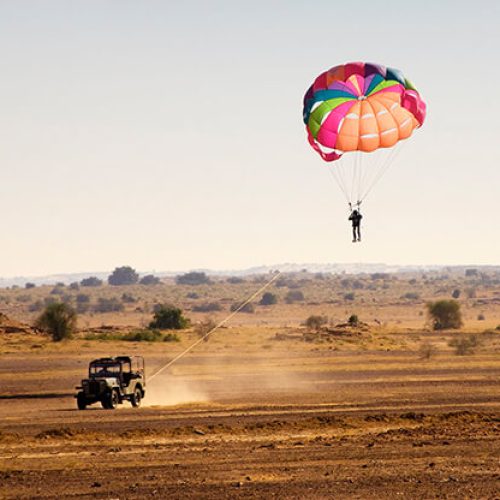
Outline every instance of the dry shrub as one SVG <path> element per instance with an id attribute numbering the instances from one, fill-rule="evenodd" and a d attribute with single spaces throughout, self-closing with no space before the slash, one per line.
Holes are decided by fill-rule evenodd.
<path id="1" fill-rule="evenodd" d="M 315 315 L 311 315 L 306 319 L 305 324 L 306 327 L 315 331 L 317 331 L 323 326 L 327 324 L 328 320 L 329 319 L 325 316 Z"/>
<path id="2" fill-rule="evenodd" d="M 479 340 L 477 335 L 470 334 L 472 335 L 463 335 L 454 338 L 447 344 L 455 349 L 455 354 L 460 356 L 466 355 L 473 354 L 479 345 Z"/>
<path id="3" fill-rule="evenodd" d="M 428 341 L 422 343 L 419 347 L 418 354 L 419 352 L 419 358 L 423 360 L 428 360 L 435 355 L 437 351 L 435 345 L 431 343 Z"/>
<path id="4" fill-rule="evenodd" d="M 54 303 L 46 306 L 46 307 L 42 314 L 37 318 L 36 327 L 50 334 L 54 341 L 62 341 L 60 340 L 71 338 L 76 328 L 77 316 L 75 311 L 68 305 L 64 303 Z"/>
<path id="5" fill-rule="evenodd" d="M 217 324 L 216 323 L 212 318 L 208 318 L 208 319 L 196 324 L 194 328 L 195 333 L 201 338 L 204 338 L 204 341 L 208 341 L 209 337 L 205 337 L 207 334 L 215 328 Z"/>
<path id="6" fill-rule="evenodd" d="M 458 329 L 463 325 L 460 308 L 460 304 L 454 300 L 440 300 L 435 302 L 431 302 L 427 304 L 428 313 L 434 330 L 453 329 Z"/>
<path id="7" fill-rule="evenodd" d="M 221 311 L 222 307 L 219 303 L 215 302 L 209 302 L 211 303 L 206 303 L 200 304 L 193 306 L 193 311 L 196 312 L 212 312 Z"/>

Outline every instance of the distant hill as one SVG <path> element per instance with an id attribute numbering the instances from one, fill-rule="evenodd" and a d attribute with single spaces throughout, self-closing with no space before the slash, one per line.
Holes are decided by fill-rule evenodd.
<path id="1" fill-rule="evenodd" d="M 202 269 L 192 269 L 180 271 L 166 271 L 158 272 L 152 271 L 140 272 L 141 276 L 152 274 L 161 277 L 175 276 L 190 271 L 200 271 L 212 276 L 247 276 L 261 274 L 266 274 L 272 271 L 279 270 L 283 272 L 297 272 L 306 271 L 312 273 L 331 273 L 336 274 L 343 273 L 350 274 L 373 273 L 398 273 L 431 271 L 456 272 L 463 272 L 467 269 L 473 268 L 483 272 L 491 271 L 500 272 L 500 265 L 456 265 L 452 266 L 440 265 L 395 265 L 380 263 L 281 263 L 283 264 L 261 266 L 242 269 L 224 270 Z M 65 273 L 42 276 L 22 276 L 7 278 L 0 277 L 0 288 L 15 286 L 23 287 L 28 282 L 38 285 L 61 283 L 67 284 L 78 282 L 87 277 L 94 276 L 106 282 L 107 278 L 112 272 Z"/>

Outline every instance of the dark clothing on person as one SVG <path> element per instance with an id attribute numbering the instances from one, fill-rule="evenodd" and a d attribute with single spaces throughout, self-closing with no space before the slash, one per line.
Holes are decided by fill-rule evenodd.
<path id="1" fill-rule="evenodd" d="M 358 210 L 353 210 L 350 216 L 349 215 L 349 220 L 352 221 L 353 235 L 353 242 L 360 241 L 361 241 L 360 228 L 360 224 L 362 217 Z"/>

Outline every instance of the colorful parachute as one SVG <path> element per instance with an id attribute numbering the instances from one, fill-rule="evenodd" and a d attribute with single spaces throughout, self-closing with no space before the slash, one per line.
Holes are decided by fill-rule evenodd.
<path id="1" fill-rule="evenodd" d="M 365 176 L 360 168 L 362 153 L 370 153 L 383 148 L 392 148 L 400 141 L 409 137 L 415 129 L 423 124 L 426 112 L 426 105 L 413 85 L 403 75 L 401 71 L 375 64 L 359 62 L 354 62 L 334 67 L 318 76 L 304 96 L 303 116 L 309 142 L 325 161 L 330 162 L 341 159 L 344 153 L 358 152 L 355 161 L 356 172 L 353 176 L 353 183 L 358 182 L 357 190 L 352 185 L 350 197 L 348 186 L 342 186 L 350 202 L 356 190 L 357 202 L 361 201 L 363 189 L 360 183 Z M 351 171 L 338 175 L 336 179 L 339 183 L 351 175 Z M 332 173 L 337 174 L 333 168 Z"/>

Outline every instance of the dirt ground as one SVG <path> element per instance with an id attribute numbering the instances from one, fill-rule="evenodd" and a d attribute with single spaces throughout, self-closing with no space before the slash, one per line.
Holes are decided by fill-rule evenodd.
<path id="1" fill-rule="evenodd" d="M 275 340 L 279 330 L 228 328 L 149 382 L 143 408 L 133 409 L 127 403 L 117 410 L 104 410 L 97 406 L 78 412 L 73 395 L 75 386 L 84 375 L 88 361 L 98 356 L 127 353 L 144 355 L 150 375 L 195 339 L 187 337 L 175 345 L 77 340 L 55 344 L 36 336 L 15 334 L 0 343 L 0 498 L 241 498 L 500 498 L 500 359 L 496 336 L 484 338 L 475 353 L 458 357 L 448 345 L 447 334 L 420 333 L 372 334 L 367 338 L 306 342 L 297 339 Z M 425 341 L 437 349 L 430 359 L 422 359 L 417 349 Z"/>

